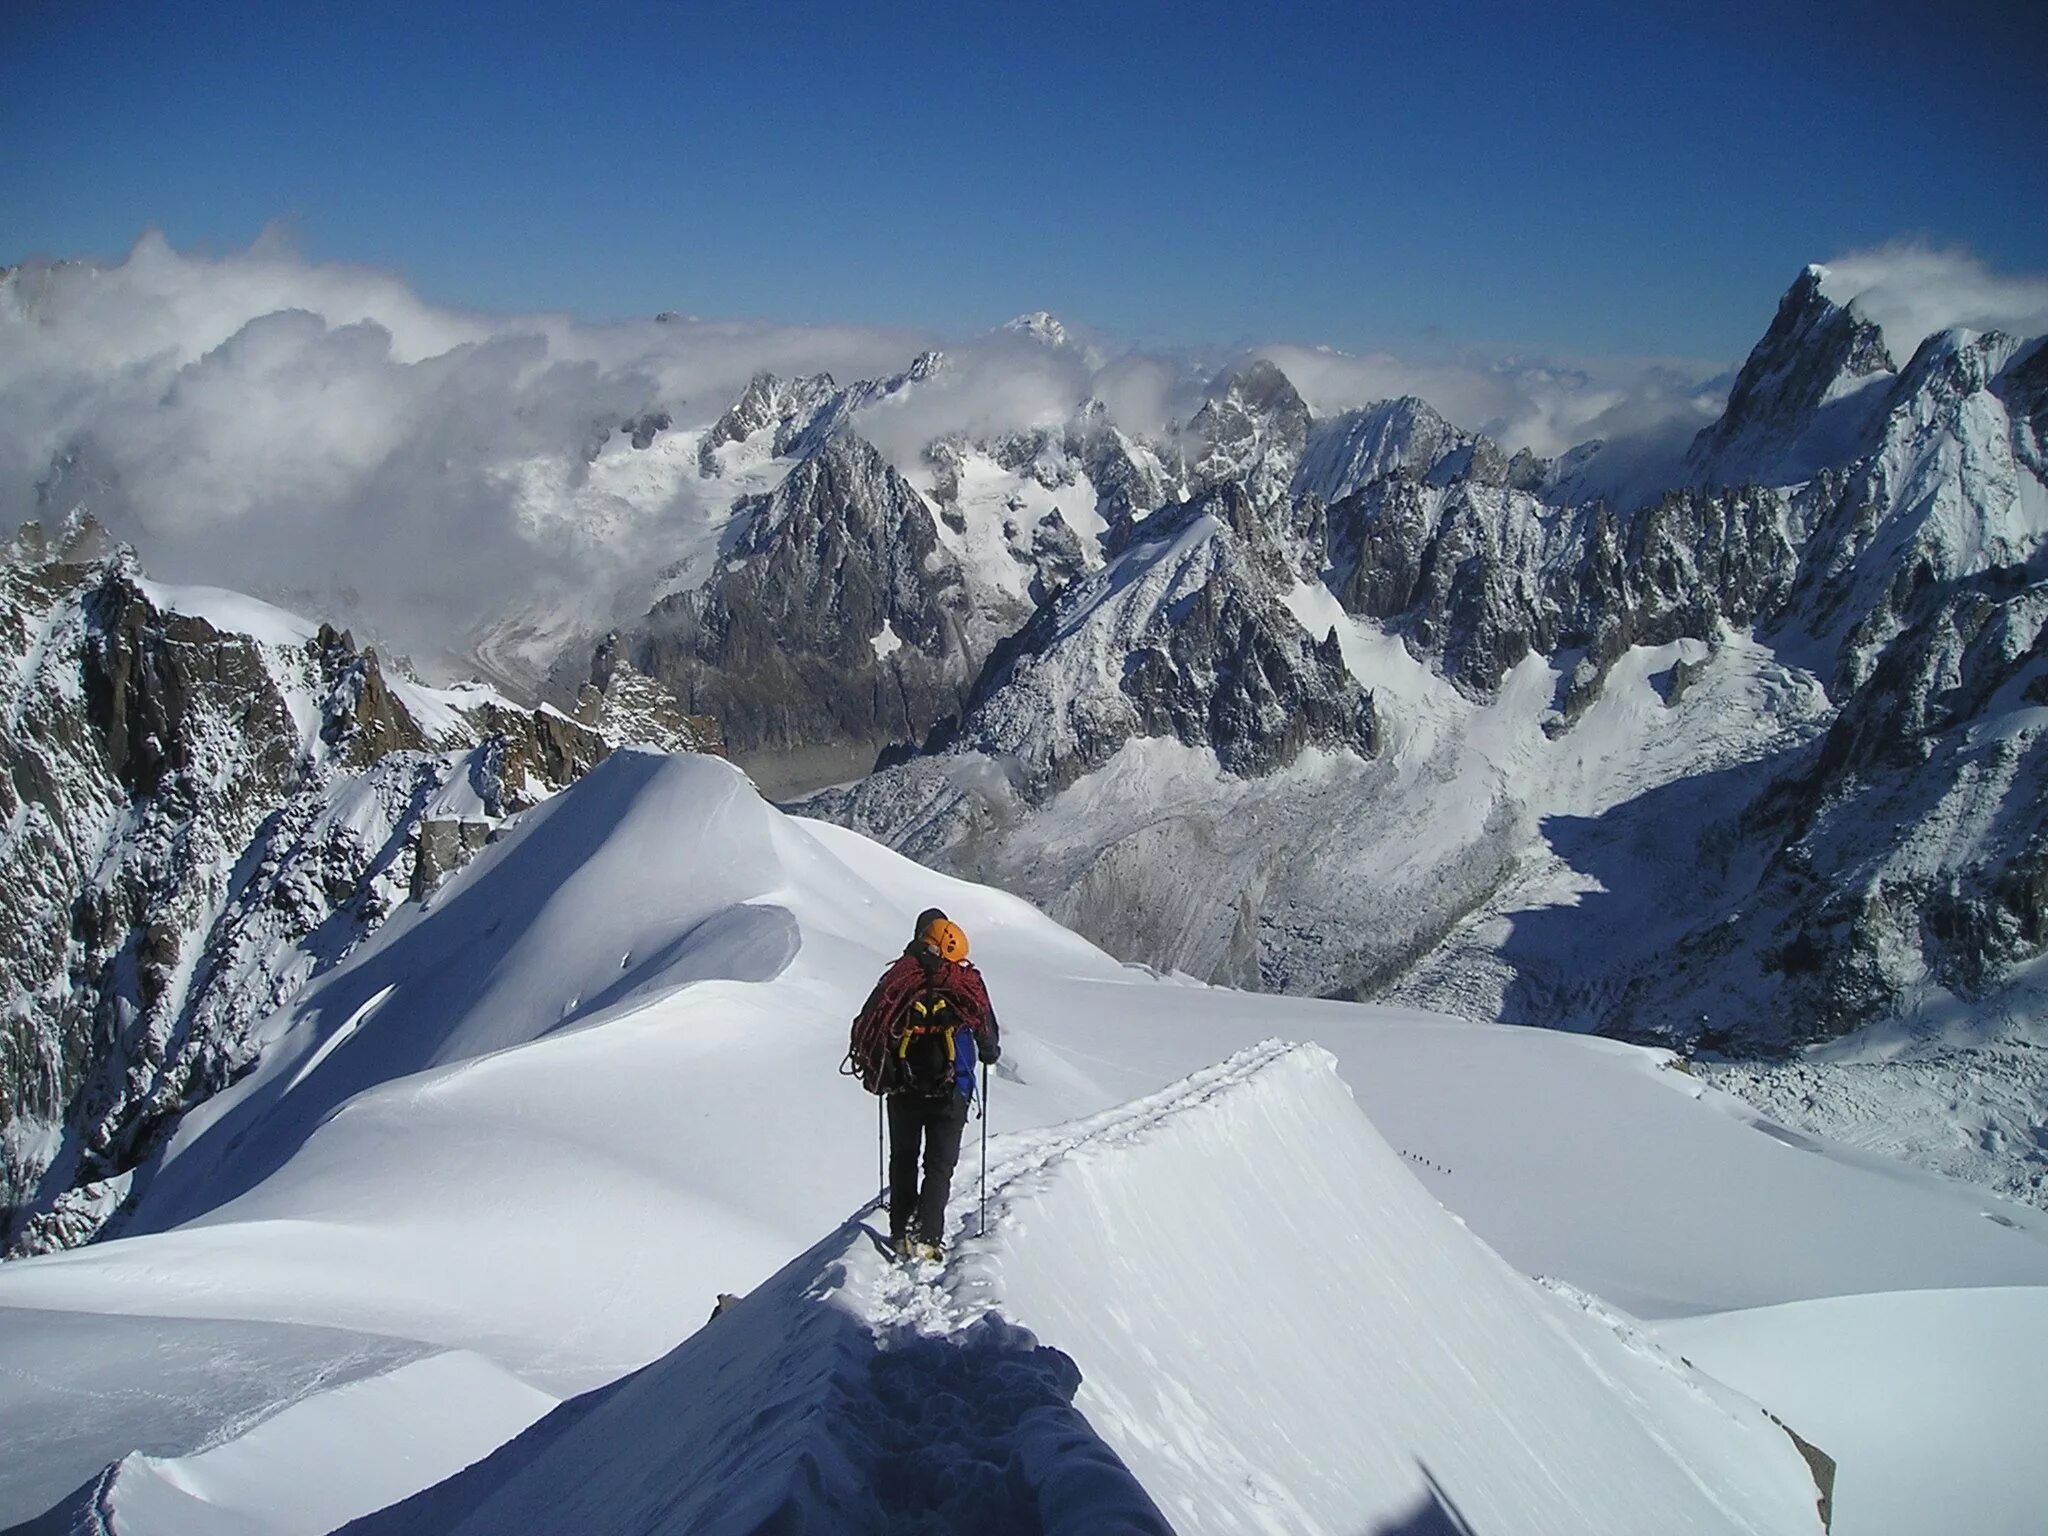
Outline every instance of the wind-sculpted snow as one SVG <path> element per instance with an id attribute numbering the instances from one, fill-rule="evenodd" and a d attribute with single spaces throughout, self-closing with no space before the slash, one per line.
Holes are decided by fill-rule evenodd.
<path id="1" fill-rule="evenodd" d="M 0 1314 L 7 1341 L 6 1392 L 0 1396 L 0 1517 L 13 1522 L 56 1505 L 90 1477 L 95 1484 L 110 1452 L 174 1459 L 230 1442 L 290 1401 L 394 1369 L 429 1352 L 414 1341 L 312 1326 L 230 1320 L 166 1320 L 158 1317 L 39 1311 Z"/>
<path id="2" fill-rule="evenodd" d="M 1514 1343 L 1534 1293 L 1481 1252 L 1414 1181 L 1513 1265 L 1657 1319 L 1870 1291 L 2048 1283 L 2041 1216 L 1784 1131 L 1674 1069 L 1673 1057 L 1618 1043 L 1187 984 L 1123 966 L 1013 897 L 921 868 L 846 830 L 774 811 L 728 763 L 627 751 L 533 811 L 268 1022 L 254 1072 L 189 1114 L 122 1238 L 0 1265 L 0 1358 L 51 1310 L 73 1316 L 32 1402 L 34 1485 L 55 1498 L 143 1449 L 169 1464 L 125 1463 L 112 1479 L 141 1499 L 167 1486 L 212 1489 L 230 1510 L 290 1528 L 295 1483 L 315 1477 L 336 1520 L 450 1475 L 477 1452 L 459 1426 L 603 1387 L 678 1350 L 719 1293 L 756 1289 L 873 1194 L 877 1104 L 837 1072 L 850 1016 L 923 907 L 940 905 L 967 929 L 1004 1025 L 1004 1058 L 989 1084 L 995 1247 L 954 1243 L 962 1283 L 993 1273 L 1008 1291 L 897 1290 L 867 1238 L 848 1231 L 801 1276 L 806 1292 L 838 1261 L 849 1315 L 825 1331 L 828 1358 L 776 1356 L 819 1339 L 776 1310 L 732 1368 L 768 1395 L 725 1427 L 742 1438 L 724 1469 L 759 1467 L 797 1422 L 768 1411 L 790 1391 L 876 1353 L 874 1323 L 909 1350 L 848 1399 L 869 1448 L 942 1440 L 959 1470 L 1010 1463 L 1018 1415 L 1052 1430 L 1050 1463 L 1132 1487 L 1100 1451 L 1105 1441 L 1177 1528 L 1183 1522 L 1140 1464 L 1144 1445 L 1227 1444 L 1231 1395 L 1255 1394 L 1261 1419 L 1289 1422 L 1288 1380 L 1311 1341 L 1375 1389 L 1320 1401 L 1401 1447 L 1433 1445 L 1464 1378 L 1365 1374 L 1414 1341 L 1384 1322 L 1439 1294 L 1495 1297 L 1504 1334 L 1476 1331 L 1459 1357 L 1478 1376 L 1497 1345 L 1576 1401 L 1561 1352 Z M 214 1323 L 296 1325 L 274 1395 L 249 1394 L 231 1364 L 179 1377 L 177 1418 L 109 1413 L 88 1386 L 143 1338 L 164 1366 L 205 1355 Z M 1203 1342 L 1267 1317 L 1244 1298 L 1311 1281 L 1326 1288 L 1271 1309 L 1320 1332 L 1274 1339 L 1275 1375 L 1240 1364 L 1227 1388 L 1159 1344 L 1177 1316 Z M 1374 1485 L 1401 1519 L 1471 1504 L 1456 1456 Z M 1093 1350 L 1123 1291 L 1160 1298 L 1124 1328 L 1189 1396 L 1131 1399 L 1155 1365 Z M 323 1391 L 319 1362 L 360 1377 L 368 1337 L 379 1362 L 471 1355 L 489 1369 L 386 1370 L 360 1394 Z M 1325 1041 L 1373 1122 L 1369 1129 L 1319 1056 L 1229 1058 L 1278 1032 Z M 947 1341 L 992 1299 L 1008 1330 L 982 1329 L 969 1359 Z M 397 1422 L 442 1425 L 398 1468 L 387 1429 Z M 1090 1405 L 1091 1383 L 1135 1401 L 1119 1431 Z M 1710 708 L 1732 678 L 1710 668 L 1686 695 Z M 972 1153 L 956 1184 L 956 1226 L 975 1205 Z M 1630 1323 L 1573 1305 L 1634 1350 Z M 1387 1292 L 1388 1263 L 1433 1281 Z M 1359 1311 L 1329 1274 L 1360 1274 Z M 1331 1427 L 1295 1429 L 1325 1459 Z M 1584 804 L 1599 804 L 1598 765 L 1585 763 Z M 0 1372 L 0 1415 L 26 1385 Z M 1462 707 L 1438 678 L 1429 708 Z M 661 1456 L 697 1444 L 662 1433 Z M 1024 1455 L 1024 1484 L 1052 1487 Z M 1083 1268 L 1040 1271 L 1065 1251 Z M 720 1317 L 691 1351 L 746 1313 Z"/>
<path id="3" fill-rule="evenodd" d="M 776 829 L 738 772 L 708 759 L 674 759 L 628 750 L 593 770 L 591 794 L 557 798 L 525 813 L 520 835 L 490 849 L 422 905 L 407 908 L 366 947 L 306 992 L 287 1036 L 267 1042 L 258 1071 L 193 1116 L 150 1192 L 149 1225 L 170 1225 L 218 1204 L 223 1190 L 255 1186 L 341 1105 L 362 1091 L 430 1069 L 447 1068 L 640 1006 L 674 989 L 713 979 L 760 983 L 778 974 L 800 943 L 791 914 L 774 905 L 752 905 L 761 871 L 776 868 Z M 695 839 L 665 846 L 662 834 L 679 803 L 698 802 Z M 600 929 L 610 957 L 594 968 L 590 937 Z M 613 905 L 626 891 L 633 893 L 626 913 Z"/>
<path id="4" fill-rule="evenodd" d="M 1474 1531 L 1813 1530 L 1812 1483 L 1790 1444 L 1763 1415 L 1648 1347 L 1559 1309 L 1448 1217 L 1360 1113 L 1326 1052 L 1267 1043 L 1152 1100 L 1046 1139 L 1006 1160 L 986 1239 L 965 1244 L 948 1290 L 976 1306 L 998 1305 L 1071 1353 L 1083 1375 L 1077 1402 L 1182 1531 L 1341 1532 L 1387 1528 L 1437 1495 Z"/>
<path id="5" fill-rule="evenodd" d="M 179 1398 L 158 1399 L 143 1410 L 123 1399 L 183 1389 L 208 1408 L 231 1369 L 173 1358 L 184 1373 L 128 1366 L 128 1389 L 107 1394 L 134 1419 L 137 1435 L 159 1448 L 126 1455 L 19 1531 L 25 1536 L 125 1533 L 178 1536 L 321 1536 L 362 1511 L 365 1500 L 380 1502 L 414 1492 L 419 1462 L 443 1465 L 486 1455 L 556 1406 L 556 1401 L 478 1356 L 453 1350 L 409 1359 L 403 1341 L 364 1339 L 359 1358 L 331 1359 L 328 1339 L 305 1339 L 317 1376 L 294 1381 L 289 1349 L 306 1330 L 190 1327 L 192 1345 L 213 1337 L 228 1356 L 247 1349 L 249 1420 L 217 1443 L 191 1446 L 192 1420 L 179 1423 Z M 350 1441 L 346 1456 L 325 1455 L 342 1435 Z M 159 1342 L 147 1328 L 137 1330 L 147 1345 Z"/>
<path id="6" fill-rule="evenodd" d="M 1710 1371 L 1741 1377 L 1811 1438 L 1840 1457 L 1832 1528 L 1843 1536 L 1923 1536 L 1930 1532 L 2010 1533 L 2019 1536 L 2038 1531 L 2048 1502 L 2048 1473 L 2039 1454 L 2041 1383 L 2048 1378 L 2048 1290 L 2018 1288 L 1920 1292 L 1884 1297 L 1841 1297 L 1673 1323 L 1657 1330 L 1659 1341 Z M 1900 1433 L 1892 1406 L 1908 1398 L 1928 1413 L 1914 1433 Z"/>
<path id="7" fill-rule="evenodd" d="M 1398 1528 L 1420 1511 L 1454 1512 L 1471 1532 L 1817 1531 L 1815 1487 L 1791 1440 L 1760 1411 L 1632 1334 L 1556 1301 L 1502 1264 L 1435 1204 L 1362 1119 L 1324 1052 L 1264 1044 L 1146 1099 L 1080 1122 L 997 1139 L 985 1234 L 971 1194 L 954 1203 L 955 1255 L 941 1275 L 889 1265 L 868 1229 L 844 1227 L 679 1349 L 626 1382 L 566 1406 L 487 1462 L 349 1530 L 355 1536 L 510 1530 L 604 1533 L 965 1530 L 1028 1533 L 1287 1531 L 1305 1536 Z"/>

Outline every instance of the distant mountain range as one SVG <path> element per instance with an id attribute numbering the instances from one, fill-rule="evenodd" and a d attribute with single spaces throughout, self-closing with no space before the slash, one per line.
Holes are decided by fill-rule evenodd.
<path id="1" fill-rule="evenodd" d="M 179 1113 L 255 1059 L 263 1020 L 519 805 L 561 786 L 623 740 L 728 748 L 774 794 L 940 867 L 1016 891 L 1125 959 L 1242 987 L 1372 999 L 1744 1055 L 1771 1055 L 1876 1023 L 1959 1012 L 1980 1035 L 2034 1029 L 2005 1019 L 2048 938 L 2048 345 L 1992 332 L 1941 331 L 1904 360 L 1817 266 L 1804 271 L 1669 485 L 1617 496 L 1596 442 L 1551 459 L 1505 449 L 1410 397 L 1321 417 L 1274 362 L 1254 361 L 1207 382 L 1202 405 L 1166 432 L 1128 430 L 1101 399 L 1076 400 L 1063 418 L 901 445 L 950 365 L 936 352 L 879 381 L 759 375 L 712 420 L 678 402 L 608 419 L 566 455 L 560 516 L 591 538 L 658 505 L 710 508 L 669 564 L 580 607 L 538 592 L 473 637 L 494 684 L 434 690 L 336 632 L 227 595 L 157 587 L 88 521 L 103 487 L 83 446 L 50 467 L 41 526 L 23 530 L 0 573 L 8 703 L 1 746 L 10 984 L 0 1076 L 10 1240 L 60 1246 L 98 1232 Z M 1083 345 L 1040 313 L 1004 332 L 1025 352 Z"/>

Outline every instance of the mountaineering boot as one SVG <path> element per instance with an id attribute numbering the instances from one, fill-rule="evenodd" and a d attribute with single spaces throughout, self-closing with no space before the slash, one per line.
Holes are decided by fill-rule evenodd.
<path id="1" fill-rule="evenodd" d="M 936 1264 L 943 1262 L 944 1253 L 942 1243 L 915 1238 L 910 1245 L 912 1256 L 917 1259 Z"/>
<path id="2" fill-rule="evenodd" d="M 914 1243 L 905 1230 L 892 1228 L 887 1241 L 888 1250 L 891 1256 L 899 1260 L 911 1257 Z"/>

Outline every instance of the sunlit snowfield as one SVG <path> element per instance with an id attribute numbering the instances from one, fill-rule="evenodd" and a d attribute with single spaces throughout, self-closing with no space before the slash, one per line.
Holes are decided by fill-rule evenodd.
<path id="1" fill-rule="evenodd" d="M 1656 1053 L 1585 1038 L 1193 986 L 1123 967 L 1011 897 L 935 875 L 847 831 L 782 815 L 718 760 L 625 752 L 547 804 L 269 1023 L 256 1073 L 190 1114 L 125 1239 L 0 1269 L 8 1373 L 0 1378 L 0 1518 L 26 1519 L 81 1490 L 132 1529 L 322 1531 L 441 1482 L 529 1423 L 535 1437 L 370 1529 L 747 1530 L 785 1504 L 851 1529 L 889 1529 L 908 1494 L 881 1470 L 911 1442 L 951 1469 L 916 1496 L 945 1519 L 1066 1510 L 1067 1530 L 1159 1512 L 1177 1529 L 1361 1531 L 1451 1508 L 1475 1530 L 1817 1530 L 1807 1464 L 1758 1403 L 1838 1460 L 1836 1531 L 2026 1530 L 2048 1491 L 2031 1446 L 2048 1372 L 2048 1221 L 1941 1180 L 1777 1129 Z M 963 1158 L 947 1269 L 919 1277 L 890 1269 L 856 1219 L 875 1190 L 874 1103 L 836 1072 L 849 1017 L 917 910 L 937 903 L 964 924 L 1004 1022 L 1007 1054 L 991 1094 L 989 1230 L 978 1237 L 976 1153 Z M 753 1294 L 700 1333 L 719 1292 Z"/>

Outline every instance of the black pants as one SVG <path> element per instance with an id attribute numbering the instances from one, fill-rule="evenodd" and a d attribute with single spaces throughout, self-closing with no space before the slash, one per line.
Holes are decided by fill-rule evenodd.
<path id="1" fill-rule="evenodd" d="M 895 1093 L 886 1098 L 890 1146 L 889 1169 L 889 1215 L 891 1232 L 934 1243 L 943 1242 L 945 1210 L 967 1120 L 968 1099 L 956 1092 L 934 1097 Z M 920 1142 L 922 1146 L 923 1184 L 919 1187 Z"/>

